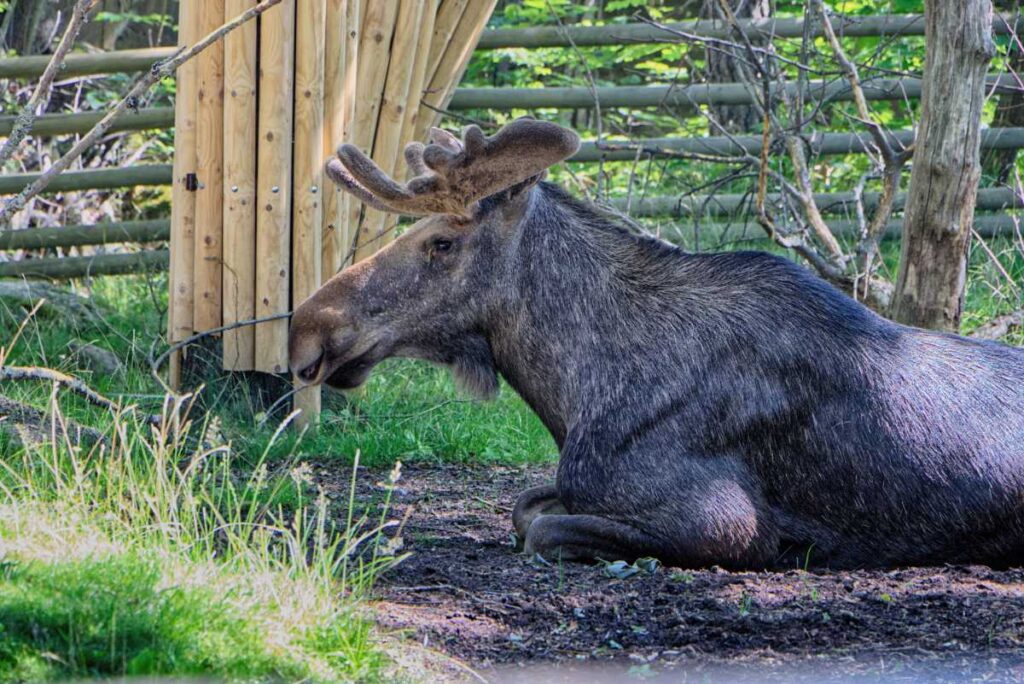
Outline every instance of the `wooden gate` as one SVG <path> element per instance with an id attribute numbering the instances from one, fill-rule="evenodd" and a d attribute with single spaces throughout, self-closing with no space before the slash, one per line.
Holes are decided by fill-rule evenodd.
<path id="1" fill-rule="evenodd" d="M 453 93 L 497 0 L 285 0 L 178 70 L 175 116 L 175 149 L 171 230 L 169 338 L 176 343 L 193 334 L 243 321 L 287 313 L 342 267 L 371 254 L 391 240 L 396 218 L 373 210 L 333 187 L 323 174 L 324 162 L 340 142 L 349 141 L 368 151 L 385 171 L 398 178 L 406 173 L 402 150 L 407 142 L 424 137 Z M 221 337 L 225 370 L 287 373 L 287 318 L 226 330 Z M 255 4 L 257 0 L 181 0 L 181 44 L 189 44 Z M 320 411 L 319 387 L 298 392 L 295 403 L 308 421 Z M 172 361 L 171 382 L 180 382 L 181 357 Z"/>

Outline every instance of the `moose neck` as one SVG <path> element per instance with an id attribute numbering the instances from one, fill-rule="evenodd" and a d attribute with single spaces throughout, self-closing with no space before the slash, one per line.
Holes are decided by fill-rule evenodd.
<path id="1" fill-rule="evenodd" d="M 502 299 L 503 303 L 489 326 L 488 336 L 496 368 L 540 417 L 561 447 L 568 430 L 585 416 L 608 406 L 644 370 L 643 353 L 634 348 L 638 329 L 648 327 L 652 309 L 663 308 L 665 299 L 652 297 L 651 290 L 674 289 L 676 303 L 693 299 L 685 275 L 687 258 L 681 251 L 653 239 L 634 235 L 576 201 L 554 186 L 543 184 L 533 188 L 531 200 L 508 255 L 500 282 L 514 283 Z M 676 318 L 683 322 L 685 312 Z"/>

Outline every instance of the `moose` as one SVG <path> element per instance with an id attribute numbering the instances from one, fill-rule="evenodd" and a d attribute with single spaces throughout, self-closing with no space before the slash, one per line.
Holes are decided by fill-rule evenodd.
<path id="1" fill-rule="evenodd" d="M 556 483 L 524 491 L 514 507 L 512 523 L 526 550 L 550 559 L 605 560 L 653 556 L 680 567 L 765 568 L 809 554 L 811 563 L 837 568 L 977 562 L 1003 566 L 1024 564 L 1024 349 L 904 326 L 887 320 L 789 260 L 759 252 L 691 253 L 634 229 L 544 180 L 547 168 L 572 156 L 580 145 L 576 133 L 553 123 L 520 118 L 489 137 L 471 125 L 460 138 L 433 128 L 430 144 L 411 143 L 404 153 L 414 177 L 403 185 L 389 177 L 355 146 L 343 144 L 325 169 L 332 179 L 371 208 L 424 218 L 375 255 L 340 271 L 294 311 L 290 332 L 290 366 L 301 382 L 351 389 L 363 383 L 377 363 L 389 357 L 414 358 L 448 366 L 461 387 L 483 398 L 497 393 L 501 375 L 538 415 L 561 450 Z"/>

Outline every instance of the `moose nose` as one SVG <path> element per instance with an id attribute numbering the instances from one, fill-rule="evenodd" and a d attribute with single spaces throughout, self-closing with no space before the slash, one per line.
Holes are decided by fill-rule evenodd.
<path id="1" fill-rule="evenodd" d="M 296 371 L 301 380 L 307 383 L 312 383 L 316 381 L 320 373 L 323 364 L 324 354 L 322 349 L 315 359 L 305 367 L 297 370 Z"/>

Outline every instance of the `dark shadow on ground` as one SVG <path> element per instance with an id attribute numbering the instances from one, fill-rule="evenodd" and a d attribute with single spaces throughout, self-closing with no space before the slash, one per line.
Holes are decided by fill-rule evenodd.
<path id="1" fill-rule="evenodd" d="M 418 642 L 464 662 L 492 682 L 581 681 L 591 684 L 631 677 L 668 681 L 1024 681 L 1024 570 L 996 571 L 980 566 L 918 568 L 889 571 L 802 571 L 737 573 L 715 570 L 689 572 L 667 569 L 622 580 L 608 578 L 601 568 L 576 564 L 546 566 L 516 553 L 511 544 L 510 508 L 521 489 L 553 480 L 554 469 L 514 469 L 441 466 L 406 468 L 394 498 L 393 518 L 409 517 L 402 537 L 412 556 L 381 580 L 375 607 L 382 627 L 406 632 Z M 360 492 L 370 498 L 383 474 L 371 471 L 360 475 Z M 347 492 L 346 476 L 325 478 L 328 488 Z"/>

